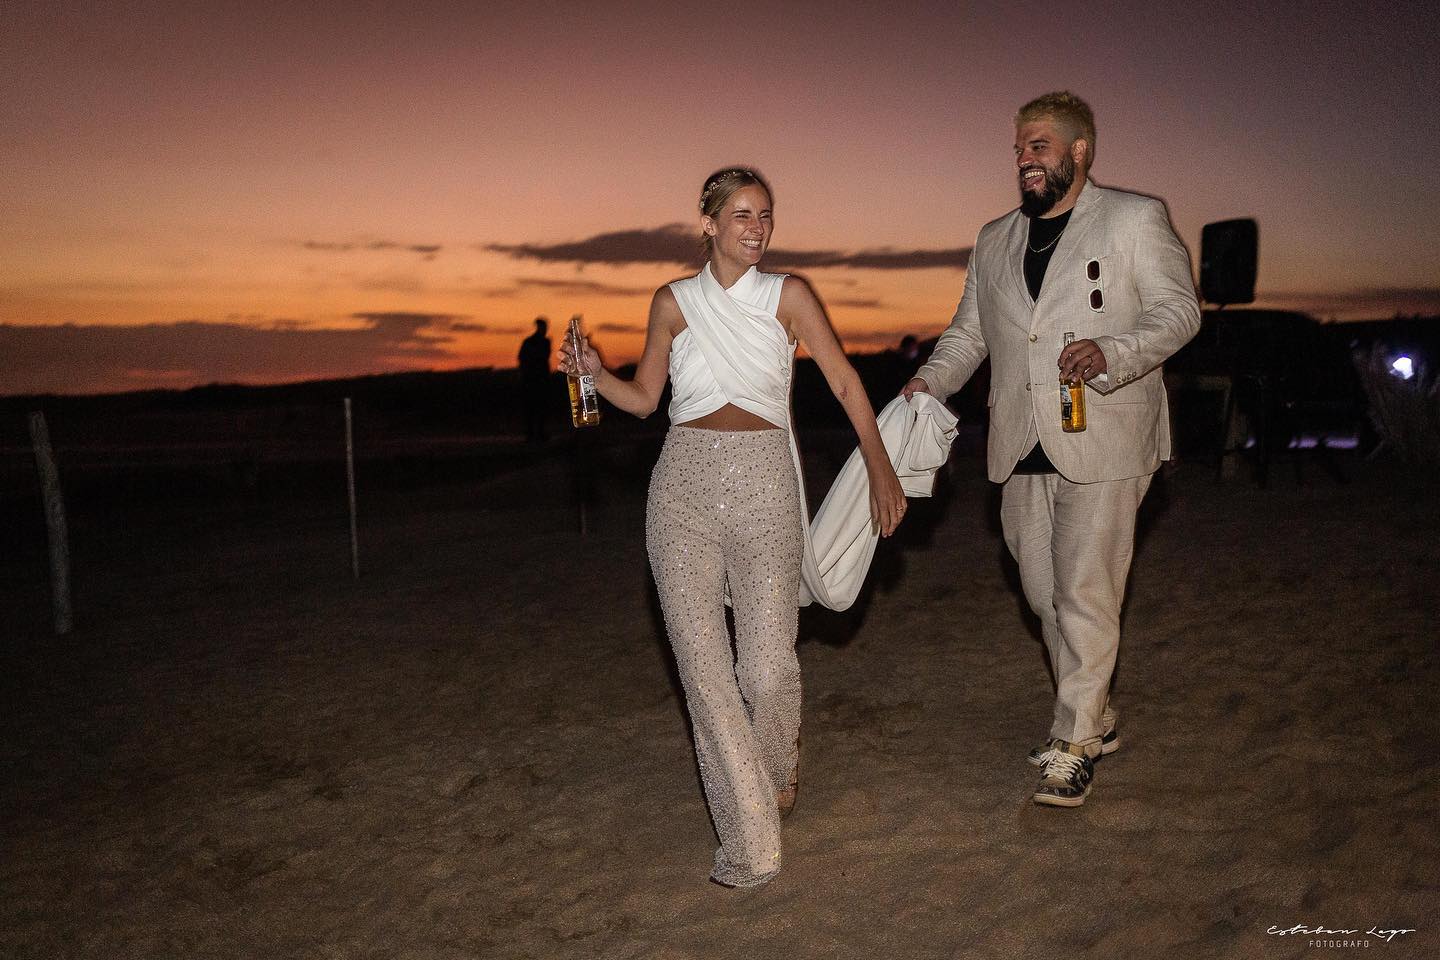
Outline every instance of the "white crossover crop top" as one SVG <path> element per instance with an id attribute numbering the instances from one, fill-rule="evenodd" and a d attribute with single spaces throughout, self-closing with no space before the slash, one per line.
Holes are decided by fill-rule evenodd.
<path id="1" fill-rule="evenodd" d="M 763 273 L 752 267 L 728 289 L 722 287 L 707 264 L 698 275 L 669 284 L 688 326 L 672 342 L 669 361 L 672 398 L 668 413 L 671 423 L 685 423 L 712 413 L 729 403 L 756 415 L 782 429 L 789 429 L 789 393 L 795 347 L 776 316 L 786 275 Z"/>
<path id="2" fill-rule="evenodd" d="M 797 477 L 804 476 L 790 416 L 789 396 L 795 351 L 776 315 L 785 275 L 762 273 L 752 266 L 730 289 L 722 288 L 707 264 L 698 275 L 670 284 L 688 326 L 672 342 L 669 365 L 672 393 L 669 415 L 672 424 L 696 420 L 730 403 L 786 430 Z M 841 611 L 853 604 L 869 569 L 877 538 L 869 519 L 867 472 L 857 447 L 811 522 L 803 482 L 799 486 L 800 513 L 805 532 L 799 604 L 817 603 Z M 899 396 L 879 415 L 877 427 L 907 496 L 930 496 L 936 469 L 946 461 L 956 431 L 954 415 L 930 394 L 918 393 L 908 402 Z"/>

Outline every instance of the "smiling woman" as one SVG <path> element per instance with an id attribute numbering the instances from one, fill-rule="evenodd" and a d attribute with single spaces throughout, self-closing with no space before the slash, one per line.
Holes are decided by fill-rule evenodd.
<path id="1" fill-rule="evenodd" d="M 780 820 L 795 802 L 799 765 L 800 675 L 795 649 L 802 561 L 814 551 L 806 545 L 808 520 L 790 423 L 789 398 L 795 348 L 803 343 L 822 371 L 858 434 L 869 483 L 871 521 L 887 537 L 903 516 L 905 500 L 864 391 L 811 288 L 797 278 L 757 271 L 773 232 L 772 193 L 757 173 L 747 168 L 726 168 L 708 177 L 700 197 L 700 220 L 709 260 L 697 276 L 660 287 L 652 302 L 644 352 L 631 381 L 605 370 L 588 342 L 562 347 L 561 366 L 568 374 L 594 374 L 600 394 L 621 409 L 642 417 L 654 412 L 667 378 L 672 382 L 671 427 L 652 477 L 647 508 L 647 546 L 669 637 L 686 694 L 706 796 L 720 842 L 710 878 L 726 886 L 756 886 L 769 880 L 780 870 Z M 734 654 L 724 611 L 726 597 L 734 604 Z"/>
<path id="2" fill-rule="evenodd" d="M 754 171 L 742 168 L 720 170 L 708 179 L 700 200 L 703 228 L 703 241 L 707 259 L 712 258 L 717 244 L 733 248 L 741 260 L 749 265 L 757 264 L 768 245 L 773 228 L 773 191 Z"/>

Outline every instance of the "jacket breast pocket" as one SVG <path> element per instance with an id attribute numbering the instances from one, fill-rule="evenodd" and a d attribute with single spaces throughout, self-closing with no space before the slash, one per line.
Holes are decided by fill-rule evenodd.
<path id="1" fill-rule="evenodd" d="M 1079 265 L 1081 276 L 1081 289 L 1085 304 L 1093 317 L 1103 317 L 1107 311 L 1106 285 L 1115 278 L 1117 259 L 1110 253 L 1098 253 L 1082 255 Z"/>

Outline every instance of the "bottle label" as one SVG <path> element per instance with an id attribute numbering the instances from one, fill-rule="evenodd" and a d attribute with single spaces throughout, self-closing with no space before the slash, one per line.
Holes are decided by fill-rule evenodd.
<path id="1" fill-rule="evenodd" d="M 1067 384 L 1062 384 L 1061 395 L 1061 419 L 1068 422 L 1072 417 L 1073 411 L 1072 388 Z"/>
<path id="2" fill-rule="evenodd" d="M 578 378 L 581 409 L 583 413 L 588 413 L 598 409 L 597 393 L 593 375 L 583 375 Z"/>

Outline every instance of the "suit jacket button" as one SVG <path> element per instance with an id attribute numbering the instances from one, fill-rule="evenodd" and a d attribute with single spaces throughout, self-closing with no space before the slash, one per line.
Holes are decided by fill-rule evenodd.
<path id="1" fill-rule="evenodd" d="M 1030 342 L 1036 342 L 1038 338 L 1033 332 L 1029 337 Z"/>
<path id="2" fill-rule="evenodd" d="M 1027 391 L 1031 391 L 1031 385 L 1028 381 L 1025 386 Z"/>

